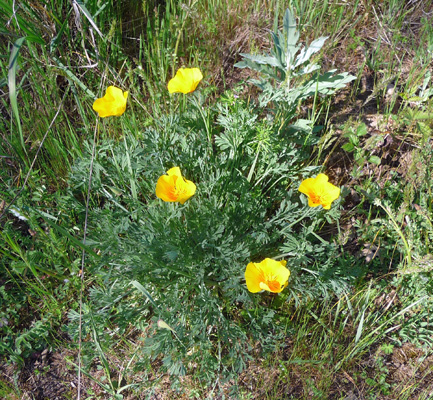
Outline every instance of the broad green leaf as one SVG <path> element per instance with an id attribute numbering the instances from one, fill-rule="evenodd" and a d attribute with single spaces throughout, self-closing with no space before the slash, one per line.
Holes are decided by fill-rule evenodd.
<path id="1" fill-rule="evenodd" d="M 303 47 L 296 59 L 296 61 L 293 67 L 294 68 L 295 68 L 301 65 L 309 60 L 312 55 L 321 50 L 325 41 L 326 41 L 328 37 L 320 37 L 312 42 L 308 48 Z"/>
<path id="2" fill-rule="evenodd" d="M 352 152 L 354 149 L 355 148 L 353 144 L 351 143 L 347 143 L 342 146 L 342 149 L 348 152 Z"/>
<path id="3" fill-rule="evenodd" d="M 425 93 L 424 93 L 426 90 L 428 85 L 429 85 L 431 78 L 431 74 L 428 70 L 425 76 L 421 90 L 421 96 L 424 97 Z"/>
<path id="4" fill-rule="evenodd" d="M 319 93 L 324 94 L 333 94 L 336 90 L 344 88 L 346 85 L 357 78 L 346 72 L 335 75 L 333 75 L 337 70 L 331 70 L 320 76 L 318 80 L 319 84 L 318 89 Z"/>
<path id="5" fill-rule="evenodd" d="M 279 61 L 273 56 L 249 55 L 251 54 L 249 54 L 241 53 L 240 55 L 247 59 L 248 59 L 258 64 L 268 65 L 272 67 L 274 67 L 283 68 L 283 67 Z"/>
<path id="6" fill-rule="evenodd" d="M 309 74 L 321 68 L 320 67 L 318 64 L 307 64 L 305 67 L 296 72 L 292 72 L 292 74 L 296 76 L 300 76 L 304 75 Z"/>
<path id="7" fill-rule="evenodd" d="M 286 68 L 285 59 L 285 51 L 283 47 L 284 43 L 284 39 L 280 33 L 280 32 L 277 33 L 271 32 L 271 36 L 273 40 L 274 46 L 274 50 L 273 48 L 272 53 L 276 59 L 278 59 L 281 64 L 283 65 L 284 69 Z"/>
<path id="8" fill-rule="evenodd" d="M 295 88 L 288 93 L 286 99 L 289 102 L 294 102 L 311 97 L 317 94 L 328 95 L 335 93 L 339 89 L 344 88 L 346 84 L 357 78 L 347 73 L 343 73 L 335 75 L 334 74 L 336 70 L 332 70 L 320 75 L 316 74 L 302 86 Z"/>
<path id="9" fill-rule="evenodd" d="M 351 143 L 355 146 L 359 145 L 359 139 L 355 134 L 351 133 L 350 133 L 346 135 L 346 138 L 347 136 L 350 142 Z"/>
<path id="10" fill-rule="evenodd" d="M 368 162 L 378 165 L 381 163 L 381 159 L 377 156 L 371 156 L 368 160 Z"/>
<path id="11" fill-rule="evenodd" d="M 299 32 L 297 31 L 297 27 L 296 20 L 289 8 L 287 8 L 283 20 L 283 30 L 286 37 L 287 43 L 286 41 L 287 46 L 286 51 L 294 55 L 296 52 L 296 44 L 299 38 Z"/>
<path id="12" fill-rule="evenodd" d="M 358 137 L 366 135 L 368 133 L 367 126 L 363 123 L 359 125 L 356 131 L 356 134 Z"/>
<path id="13" fill-rule="evenodd" d="M 242 68 L 249 68 L 256 71 L 263 73 L 275 79 L 280 80 L 278 76 L 275 72 L 273 68 L 266 65 L 259 64 L 249 59 L 244 59 L 244 60 L 235 64 L 235 67 Z"/>

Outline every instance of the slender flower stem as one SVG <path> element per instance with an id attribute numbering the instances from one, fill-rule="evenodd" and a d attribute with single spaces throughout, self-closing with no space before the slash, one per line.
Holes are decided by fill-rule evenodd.
<path id="1" fill-rule="evenodd" d="M 289 224 L 285 227 L 285 229 L 290 228 L 295 225 L 302 221 L 304 219 L 313 215 L 314 211 L 314 209 L 310 207 L 303 213 L 303 215 L 302 216 L 293 222 Z"/>
<path id="2" fill-rule="evenodd" d="M 380 206 L 386 213 L 390 219 L 392 224 L 394 227 L 397 233 L 400 237 L 402 241 L 406 251 L 407 268 L 411 268 L 412 264 L 411 248 L 402 231 L 400 227 L 395 219 L 393 214 L 389 206 L 387 205 L 383 205 L 378 198 L 377 200 L 376 198 L 375 205 L 376 205 Z"/>
<path id="3" fill-rule="evenodd" d="M 191 100 L 192 102 L 198 110 L 199 111 L 205 126 L 206 131 L 209 142 L 210 145 L 212 143 L 212 139 L 209 127 L 209 122 L 204 113 L 201 105 L 198 102 L 197 97 L 195 94 L 191 96 Z"/>
<path id="4" fill-rule="evenodd" d="M 174 58 L 172 66 L 172 76 L 174 76 L 176 60 L 177 58 L 178 48 L 181 38 L 182 33 L 187 20 L 189 16 L 191 10 L 195 5 L 198 1 L 199 0 L 195 0 L 188 8 L 180 29 L 179 30 L 175 45 L 174 54 Z"/>

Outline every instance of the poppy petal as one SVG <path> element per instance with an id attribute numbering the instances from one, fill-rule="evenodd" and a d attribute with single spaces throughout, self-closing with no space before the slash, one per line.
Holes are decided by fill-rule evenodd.
<path id="1" fill-rule="evenodd" d="M 175 77 L 170 80 L 167 87 L 170 93 L 178 93 L 178 92 L 186 94 L 194 91 L 203 77 L 201 71 L 197 68 L 180 68 L 176 73 Z"/>
<path id="2" fill-rule="evenodd" d="M 106 91 L 104 97 L 95 100 L 93 104 L 93 109 L 98 113 L 101 118 L 112 116 L 121 116 L 125 111 L 127 102 L 128 92 L 124 92 L 120 89 L 114 86 L 109 86 Z"/>
<path id="3" fill-rule="evenodd" d="M 245 276 L 247 287 L 250 292 L 255 293 L 259 292 L 263 289 L 260 287 L 260 283 L 262 279 L 263 275 L 259 268 L 257 268 L 256 264 L 252 262 L 250 262 L 247 266 L 245 272 Z"/>

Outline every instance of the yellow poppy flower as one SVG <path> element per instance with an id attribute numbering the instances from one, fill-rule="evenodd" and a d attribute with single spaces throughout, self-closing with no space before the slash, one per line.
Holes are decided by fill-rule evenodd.
<path id="1" fill-rule="evenodd" d="M 267 257 L 266 259 L 259 263 L 250 262 L 246 267 L 245 276 L 247 287 L 250 292 L 255 293 L 265 290 L 275 293 L 281 292 L 287 285 L 290 272 L 286 267 L 286 260 L 276 261 Z"/>
<path id="2" fill-rule="evenodd" d="M 114 86 L 109 86 L 106 91 L 106 93 L 103 98 L 98 98 L 93 104 L 93 109 L 98 113 L 101 118 L 112 116 L 121 116 L 125 112 L 128 92 L 124 92 L 120 89 Z"/>
<path id="3" fill-rule="evenodd" d="M 178 93 L 178 92 L 186 94 L 194 91 L 197 87 L 203 76 L 199 68 L 180 68 L 177 72 L 174 78 L 171 79 L 168 84 L 168 91 L 171 93 Z"/>
<path id="4" fill-rule="evenodd" d="M 309 178 L 304 180 L 301 184 L 298 190 L 303 194 L 307 195 L 308 199 L 308 205 L 311 207 L 316 207 L 322 205 L 324 209 L 329 210 L 333 201 L 337 199 L 340 195 L 340 188 L 335 186 L 328 181 L 328 177 L 324 174 L 320 174 L 315 178 Z"/>
<path id="5" fill-rule="evenodd" d="M 158 179 L 156 187 L 156 196 L 164 201 L 169 202 L 179 202 L 182 204 L 192 196 L 195 194 L 196 189 L 196 185 L 192 182 L 184 178 L 181 174 L 179 167 L 174 167 L 167 171 L 167 175 L 163 175 Z"/>

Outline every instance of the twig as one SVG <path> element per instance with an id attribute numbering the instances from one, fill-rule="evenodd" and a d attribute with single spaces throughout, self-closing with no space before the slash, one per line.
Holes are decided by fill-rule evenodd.
<path id="1" fill-rule="evenodd" d="M 85 248 L 87 235 L 88 221 L 89 206 L 91 189 L 93 172 L 93 167 L 96 149 L 96 142 L 99 123 L 99 117 L 97 117 L 94 132 L 93 138 L 92 153 L 90 167 L 86 202 L 85 215 L 83 239 L 83 245 L 80 276 L 81 280 L 79 300 L 79 331 L 78 354 L 78 377 L 77 400 L 80 400 L 81 396 L 81 362 L 82 340 L 82 316 L 83 302 L 84 280 L 85 252 Z M 102 77 L 100 85 L 100 89 L 103 87 L 106 79 L 106 74 L 108 67 L 108 61 L 105 67 L 105 71 Z"/>
<path id="2" fill-rule="evenodd" d="M 82 254 L 81 267 L 80 275 L 81 273 L 81 281 L 79 301 L 79 326 L 78 359 L 78 385 L 77 400 L 80 400 L 81 394 L 81 360 L 82 338 L 82 313 L 84 282 L 85 249 L 83 246 Z M 96 141 L 98 129 L 99 118 L 97 118 L 94 131 L 92 150 L 92 154 L 90 166 L 89 176 L 86 201 L 85 216 L 84 227 L 83 242 L 84 247 L 86 245 L 87 230 L 88 224 L 88 214 L 90 198 L 93 170 L 93 166 L 96 148 Z"/>

